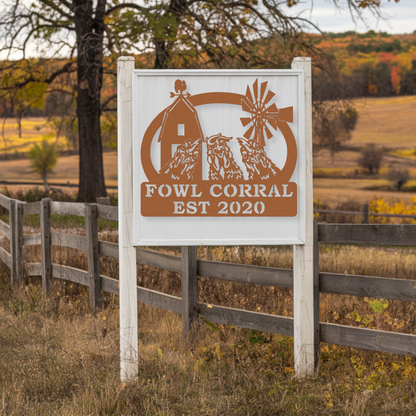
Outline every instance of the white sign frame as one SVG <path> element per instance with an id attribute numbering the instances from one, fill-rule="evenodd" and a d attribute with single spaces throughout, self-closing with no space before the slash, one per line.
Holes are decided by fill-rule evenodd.
<path id="1" fill-rule="evenodd" d="M 133 246 L 229 245 L 305 245 L 306 202 L 305 133 L 305 108 L 304 73 L 302 69 L 292 69 L 290 70 L 133 70 L 132 77 L 133 183 Z M 159 80 L 165 87 L 167 98 L 158 111 L 163 111 L 166 106 L 173 102 L 169 97 L 167 87 L 173 89 L 173 84 L 176 79 L 187 80 L 197 80 L 210 79 L 214 85 L 218 77 L 241 79 L 241 90 L 232 92 L 244 93 L 246 84 L 256 78 L 275 81 L 275 85 L 284 82 L 284 77 L 291 77 L 296 86 L 296 102 L 294 109 L 296 125 L 297 161 L 295 173 L 297 177 L 297 215 L 293 217 L 224 217 L 184 217 L 180 218 L 170 217 L 142 217 L 140 209 L 140 184 L 147 179 L 141 164 L 141 148 L 143 133 L 157 113 L 150 116 L 146 115 L 147 107 L 140 103 L 147 98 L 150 83 Z M 189 93 L 201 93 L 207 91 L 196 91 L 194 87 Z M 286 106 L 282 97 L 280 107 Z M 215 91 L 215 87 L 208 91 Z M 278 95 L 279 91 L 273 90 Z M 244 233 L 239 231 L 244 229 Z"/>

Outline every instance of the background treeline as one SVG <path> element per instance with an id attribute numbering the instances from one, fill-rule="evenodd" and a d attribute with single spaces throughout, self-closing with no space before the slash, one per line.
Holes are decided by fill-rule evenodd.
<path id="1" fill-rule="evenodd" d="M 324 51 L 333 62 L 332 75 L 328 76 L 328 70 L 321 71 L 317 68 L 314 75 L 316 82 L 315 88 L 319 89 L 319 99 L 338 99 L 340 85 L 344 91 L 342 95 L 348 98 L 376 96 L 416 95 L 416 33 L 404 35 L 390 35 L 384 32 L 376 32 L 371 30 L 365 33 L 358 33 L 351 31 L 340 33 L 327 33 L 323 35 L 313 35 L 313 42 L 318 50 Z M 70 103 L 75 104 L 75 81 L 68 76 L 64 85 L 58 85 L 39 100 L 38 96 L 42 91 L 30 91 L 30 83 L 26 88 L 26 93 L 12 94 L 1 94 L 0 99 L 0 117 L 55 117 L 59 113 L 68 113 Z M 115 77 L 108 76 L 103 89 L 103 101 L 115 96 Z M 63 59 L 48 63 L 44 67 L 46 78 L 48 72 L 66 64 Z M 137 59 L 145 66 L 144 56 Z M 111 108 L 104 108 L 105 112 L 111 111 Z M 332 85 L 336 80 L 337 88 Z M 258 49 L 262 49 L 258 42 Z"/>
<path id="2" fill-rule="evenodd" d="M 315 43 L 316 47 L 327 52 L 336 63 L 336 67 L 339 72 L 338 77 L 341 81 L 347 96 L 351 98 L 360 97 L 375 97 L 401 95 L 416 95 L 416 33 L 404 35 L 390 35 L 384 32 L 377 33 L 372 30 L 362 34 L 351 31 L 340 33 L 329 33 L 315 37 Z M 324 84 L 321 93 L 326 99 L 336 99 L 333 88 L 325 88 L 324 73 L 314 75 Z"/>

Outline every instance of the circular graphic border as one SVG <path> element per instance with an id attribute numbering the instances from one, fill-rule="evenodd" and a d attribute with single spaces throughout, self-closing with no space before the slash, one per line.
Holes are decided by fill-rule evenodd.
<path id="1" fill-rule="evenodd" d="M 160 112 L 151 123 L 144 134 L 141 149 L 141 160 L 143 168 L 149 182 L 158 182 L 159 174 L 155 169 L 151 161 L 151 145 L 157 131 L 162 124 L 165 111 Z M 279 180 L 283 183 L 288 183 L 292 176 L 296 166 L 297 160 L 297 147 L 295 138 L 291 129 L 287 123 L 283 121 L 277 120 L 277 126 L 283 135 L 285 139 L 287 147 L 287 158 L 284 166 L 279 175 Z M 241 105 L 241 100 L 246 97 L 240 94 L 230 93 L 200 93 L 187 98 L 195 108 L 200 105 L 213 104 L 222 104 Z"/>

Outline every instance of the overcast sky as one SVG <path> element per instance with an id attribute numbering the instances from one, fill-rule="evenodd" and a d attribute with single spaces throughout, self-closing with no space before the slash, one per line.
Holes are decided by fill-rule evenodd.
<path id="1" fill-rule="evenodd" d="M 312 21 L 315 24 L 324 32 L 343 32 L 351 30 L 362 32 L 372 29 L 376 31 L 381 31 L 398 34 L 411 33 L 416 30 L 416 0 L 401 0 L 397 3 L 393 0 L 381 0 L 382 7 L 381 10 L 388 19 L 387 21 L 379 20 L 375 19 L 368 10 L 363 13 L 366 18 L 367 26 L 362 22 L 356 21 L 356 24 L 352 19 L 349 10 L 345 8 L 341 10 L 335 8 L 333 0 L 303 0 L 302 3 L 289 9 L 289 14 L 297 14 L 303 11 L 302 17 Z M 311 12 L 311 4 L 314 5 Z M 341 4 L 342 0 L 338 2 Z"/>

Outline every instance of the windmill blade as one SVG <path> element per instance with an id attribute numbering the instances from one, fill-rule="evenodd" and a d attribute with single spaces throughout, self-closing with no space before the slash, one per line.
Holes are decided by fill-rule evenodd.
<path id="1" fill-rule="evenodd" d="M 241 101 L 241 103 L 243 111 L 249 112 L 251 113 L 253 112 L 253 108 L 251 104 L 246 98 L 242 98 Z"/>
<path id="2" fill-rule="evenodd" d="M 264 130 L 266 134 L 268 140 L 270 140 L 273 136 L 274 135 L 271 131 L 266 125 L 264 129 Z"/>
<path id="3" fill-rule="evenodd" d="M 272 127 L 276 130 L 277 130 L 277 117 L 275 116 L 268 116 L 267 119 L 268 122 L 271 126 Z"/>
<path id="4" fill-rule="evenodd" d="M 245 127 L 252 121 L 251 118 L 240 118 L 241 121 L 244 127 Z"/>
<path id="5" fill-rule="evenodd" d="M 253 89 L 256 103 L 258 100 L 258 80 L 257 78 L 253 85 Z"/>
<path id="6" fill-rule="evenodd" d="M 254 129 L 254 126 L 251 126 L 246 132 L 243 136 L 244 137 L 248 140 L 250 140 L 252 133 Z"/>
<path id="7" fill-rule="evenodd" d="M 274 94 L 273 92 L 269 90 L 264 100 L 264 105 L 267 105 L 271 99 L 275 96 L 275 92 Z"/>
<path id="8" fill-rule="evenodd" d="M 249 101 L 254 102 L 249 86 L 247 86 L 246 94 L 246 98 L 247 97 Z"/>
<path id="9" fill-rule="evenodd" d="M 293 107 L 287 107 L 285 108 L 279 109 L 279 119 L 282 121 L 293 123 Z"/>
<path id="10" fill-rule="evenodd" d="M 267 113 L 273 113 L 278 114 L 279 112 L 278 107 L 277 109 L 276 104 L 273 104 L 269 106 L 266 110 Z"/>
<path id="11" fill-rule="evenodd" d="M 264 81 L 261 85 L 260 101 L 262 101 L 267 87 L 268 82 L 266 81 L 265 83 Z"/>

